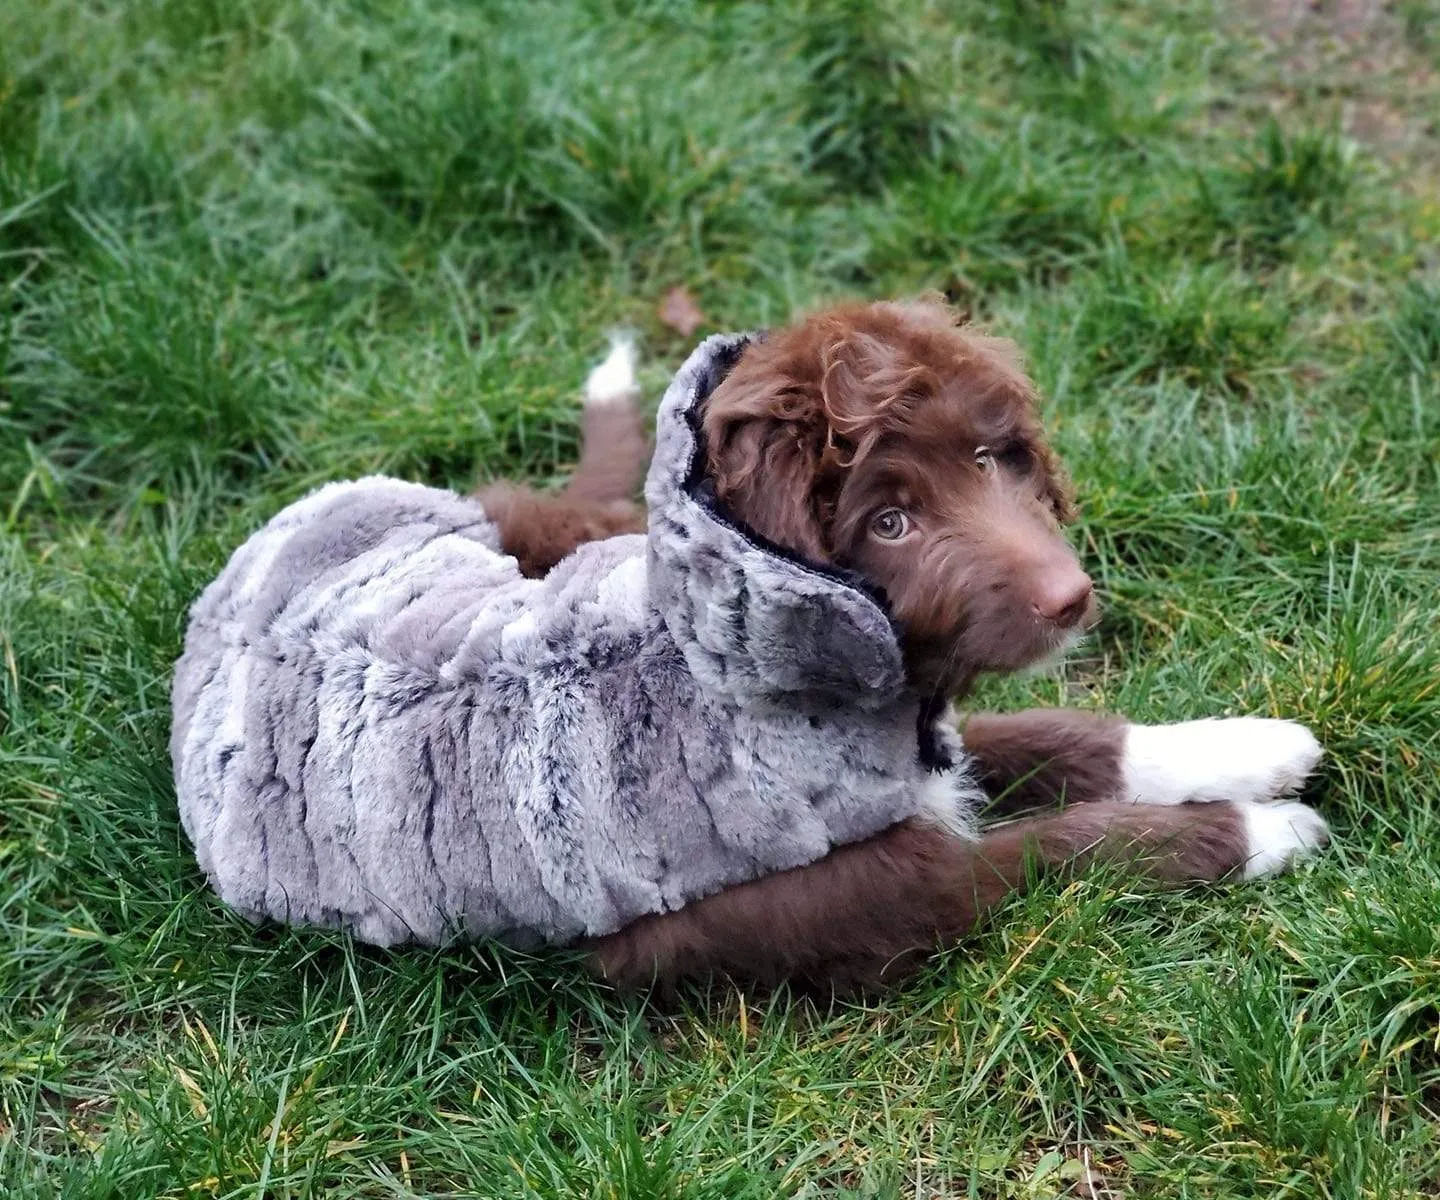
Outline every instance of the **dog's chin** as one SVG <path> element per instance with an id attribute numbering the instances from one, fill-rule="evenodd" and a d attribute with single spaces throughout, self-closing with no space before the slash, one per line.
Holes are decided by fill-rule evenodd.
<path id="1" fill-rule="evenodd" d="M 1058 669 L 1073 652 L 1080 647 L 1093 628 L 1092 626 L 1079 626 L 1063 631 L 1051 648 L 1037 653 L 1034 658 L 1018 667 L 1010 668 L 1012 673 L 1031 675 L 1046 673 Z"/>
<path id="2" fill-rule="evenodd" d="M 954 641 L 950 652 L 937 654 L 932 663 L 918 664 L 912 674 L 925 691 L 952 696 L 961 696 L 972 687 L 977 677 L 983 674 L 1036 674 L 1055 669 L 1083 642 L 1095 624 L 1088 620 L 1070 629 L 1032 624 L 1023 627 L 967 628 Z"/>
<path id="3" fill-rule="evenodd" d="M 1045 673 L 1059 666 L 1078 643 L 1078 639 L 1072 639 L 1068 637 L 1024 655 L 1007 655 L 995 661 L 987 662 L 979 669 L 983 674 L 1017 675 L 1025 676 Z"/>

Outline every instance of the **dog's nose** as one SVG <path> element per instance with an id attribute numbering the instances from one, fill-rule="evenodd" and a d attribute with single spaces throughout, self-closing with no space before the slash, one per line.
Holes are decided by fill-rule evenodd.
<path id="1" fill-rule="evenodd" d="M 1040 616 L 1057 624 L 1063 628 L 1071 628 L 1081 620 L 1087 609 L 1093 589 L 1092 580 L 1077 565 L 1048 573 L 1042 580 L 1033 602 L 1034 611 Z"/>

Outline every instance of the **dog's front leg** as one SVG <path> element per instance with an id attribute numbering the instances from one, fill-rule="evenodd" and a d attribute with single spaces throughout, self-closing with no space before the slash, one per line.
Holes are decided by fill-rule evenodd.
<path id="1" fill-rule="evenodd" d="M 1226 800 L 1260 802 L 1295 794 L 1317 765 L 1322 750 L 1311 732 L 1295 722 L 1257 718 L 1202 720 L 1151 726 L 1130 723 L 1121 718 L 1074 710 L 1040 709 L 1011 714 L 976 714 L 965 723 L 961 735 L 967 751 L 975 759 L 981 783 L 995 800 L 991 812 L 1002 813 L 1057 804 L 1113 799 L 1159 805 Z"/>
<path id="2" fill-rule="evenodd" d="M 1126 725 L 1119 798 L 1147 804 L 1173 804 L 1227 800 L 1265 801 L 1296 794 L 1317 766 L 1323 751 L 1312 732 L 1295 721 L 1241 717 L 1195 720 L 1163 725 Z"/>
<path id="3" fill-rule="evenodd" d="M 1277 870 L 1325 841 L 1325 824 L 1305 806 L 1232 803 L 1151 807 L 1111 800 L 1075 806 L 989 830 L 975 843 L 918 821 L 905 822 L 870 839 L 839 848 L 816 863 L 730 888 L 671 913 L 648 917 L 591 944 L 591 965 L 605 979 L 627 988 L 719 973 L 768 985 L 785 979 L 843 990 L 888 984 L 912 971 L 928 953 L 967 934 L 990 909 L 1041 871 L 1099 860 L 1122 863 L 1146 879 L 1167 884 L 1251 877 Z M 1270 815 L 1257 823 L 1257 809 Z"/>
<path id="4" fill-rule="evenodd" d="M 1122 798 L 1128 723 L 1122 718 L 1070 709 L 1037 709 L 1008 714 L 975 714 L 966 721 L 961 732 L 965 749 L 975 763 L 979 781 L 991 799 L 990 816 L 1052 806 L 1061 803 L 1081 803 Z"/>

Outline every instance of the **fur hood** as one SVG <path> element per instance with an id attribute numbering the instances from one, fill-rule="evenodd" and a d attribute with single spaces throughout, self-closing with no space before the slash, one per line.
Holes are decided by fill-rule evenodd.
<path id="1" fill-rule="evenodd" d="M 201 866 L 222 898 L 249 917 L 337 926 L 378 944 L 489 936 L 523 944 L 599 935 L 753 877 L 802 865 L 908 817 L 923 815 L 971 831 L 976 801 L 954 733 L 934 726 L 905 682 L 898 636 L 882 601 L 857 580 L 770 546 L 720 511 L 704 473 L 699 418 L 706 398 L 750 342 L 747 336 L 720 336 L 702 343 L 671 383 L 657 417 L 657 446 L 646 486 L 650 532 L 585 545 L 542 580 L 522 578 L 478 502 L 444 491 L 380 477 L 329 485 L 285 509 L 245 543 L 194 605 L 173 688 L 172 752 L 181 818 Z"/>
<path id="2" fill-rule="evenodd" d="M 700 424 L 704 402 L 753 339 L 747 335 L 717 335 L 704 342 L 675 377 L 657 416 L 657 444 L 647 484 L 649 593 L 698 682 L 743 704 L 801 705 L 807 708 L 845 704 L 876 710 L 894 702 L 906 686 L 899 638 L 881 599 L 858 577 L 807 562 L 736 524 L 716 503 L 712 482 L 705 476 Z"/>

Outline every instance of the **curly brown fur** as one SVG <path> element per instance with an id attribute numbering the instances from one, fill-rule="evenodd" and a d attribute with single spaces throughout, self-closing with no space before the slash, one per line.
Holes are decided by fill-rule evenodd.
<path id="1" fill-rule="evenodd" d="M 857 570 L 883 590 L 904 632 L 907 661 L 914 683 L 940 697 L 962 693 L 981 670 L 1013 670 L 1055 653 L 1094 615 L 1091 584 L 1059 529 L 1072 513 L 1069 486 L 1043 436 L 1035 394 L 1011 343 L 956 326 L 948 309 L 938 304 L 874 304 L 834 308 L 752 346 L 711 397 L 703 417 L 709 465 L 719 498 L 759 533 L 814 559 Z M 876 523 L 897 512 L 906 528 L 900 537 L 880 537 Z"/>

